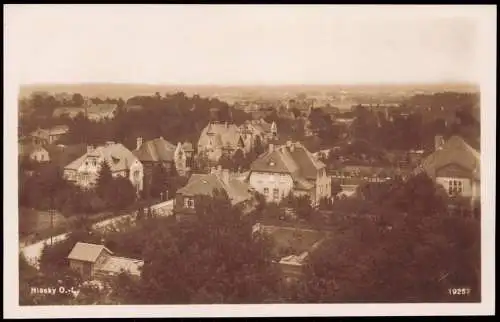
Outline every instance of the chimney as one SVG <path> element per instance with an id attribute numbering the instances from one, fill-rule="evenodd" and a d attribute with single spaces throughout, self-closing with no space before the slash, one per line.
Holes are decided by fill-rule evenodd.
<path id="1" fill-rule="evenodd" d="M 436 135 L 435 138 L 435 149 L 436 151 L 442 149 L 442 145 L 444 144 L 444 139 L 442 135 Z"/>
<path id="2" fill-rule="evenodd" d="M 229 185 L 229 170 L 227 169 L 223 169 L 221 173 L 219 174 L 221 174 L 221 178 L 225 185 Z"/>
<path id="3" fill-rule="evenodd" d="M 295 144 L 291 142 L 290 143 L 290 152 L 293 152 L 295 148 Z"/>
<path id="4" fill-rule="evenodd" d="M 91 153 L 94 149 L 94 146 L 92 145 L 87 145 L 87 153 Z"/>
<path id="5" fill-rule="evenodd" d="M 136 141 L 136 148 L 137 150 L 141 147 L 143 142 L 143 138 L 142 137 L 138 137 Z"/>
<path id="6" fill-rule="evenodd" d="M 225 128 L 228 128 L 229 127 L 228 122 L 225 122 Z"/>
<path id="7" fill-rule="evenodd" d="M 289 148 L 293 147 L 292 146 L 292 142 L 293 141 L 289 140 L 286 142 L 286 146 Z"/>
<path id="8" fill-rule="evenodd" d="M 216 169 L 217 173 L 221 173 L 222 171 L 222 166 L 220 165 L 218 165 Z"/>
<path id="9" fill-rule="evenodd" d="M 270 143 L 269 146 L 269 152 L 273 152 L 274 150 L 274 144 Z"/>

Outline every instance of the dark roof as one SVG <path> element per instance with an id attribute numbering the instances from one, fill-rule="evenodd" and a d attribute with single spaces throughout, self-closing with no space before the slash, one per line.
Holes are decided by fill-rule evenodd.
<path id="1" fill-rule="evenodd" d="M 252 163 L 251 168 L 252 171 L 266 172 L 285 173 L 291 174 L 294 180 L 298 182 L 300 178 L 311 179 L 315 179 L 317 175 L 317 171 L 326 166 L 320 161 L 315 159 L 313 155 L 300 143 L 296 142 L 297 143 L 291 143 L 290 146 L 284 145 L 276 147 L 262 154 Z"/>
<path id="2" fill-rule="evenodd" d="M 142 162 L 158 162 L 173 161 L 174 159 L 175 146 L 171 143 L 167 141 L 160 137 L 143 143 L 137 150 L 133 151 L 134 155 Z"/>
<path id="3" fill-rule="evenodd" d="M 193 174 L 185 186 L 177 191 L 178 194 L 193 196 L 199 195 L 212 196 L 214 189 L 223 190 L 225 191 L 233 204 L 237 204 L 243 201 L 248 200 L 251 198 L 248 184 L 237 179 L 233 178 L 229 174 L 229 179 L 226 184 L 222 178 L 222 175 L 218 173 L 212 173 L 210 174 Z"/>
<path id="4" fill-rule="evenodd" d="M 464 139 L 458 136 L 454 136 L 447 140 L 442 147 L 431 154 L 422 161 L 421 168 L 430 176 L 435 178 L 436 170 L 449 164 L 456 164 L 471 172 L 476 180 L 480 180 L 480 153 L 464 141 Z"/>

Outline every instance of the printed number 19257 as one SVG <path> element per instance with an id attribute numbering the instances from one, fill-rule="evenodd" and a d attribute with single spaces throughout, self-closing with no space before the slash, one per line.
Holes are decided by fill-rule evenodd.
<path id="1" fill-rule="evenodd" d="M 470 294 L 471 293 L 471 289 L 469 288 L 449 288 L 448 291 L 450 295 L 460 295 L 465 296 Z"/>

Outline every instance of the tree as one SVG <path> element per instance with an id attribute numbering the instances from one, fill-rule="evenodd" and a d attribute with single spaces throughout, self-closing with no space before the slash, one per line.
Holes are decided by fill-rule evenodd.
<path id="1" fill-rule="evenodd" d="M 236 171 L 243 168 L 245 165 L 245 156 L 242 150 L 241 149 L 237 149 L 233 155 L 232 158 L 232 166 L 231 170 Z"/>
<path id="2" fill-rule="evenodd" d="M 478 301 L 480 291 L 479 278 L 480 254 L 479 221 L 467 218 L 446 216 L 436 202 L 438 198 L 436 193 L 424 192 L 425 187 L 435 190 L 425 177 L 415 177 L 408 183 L 403 183 L 385 197 L 389 201 L 384 203 L 379 212 L 393 216 L 380 216 L 378 220 L 370 220 L 366 216 L 339 223 L 339 232 L 334 239 L 327 241 L 316 251 L 312 253 L 304 278 L 290 295 L 295 301 L 308 302 L 425 302 Z M 447 290 L 457 284 L 468 285 L 473 290 L 468 299 L 460 299 L 449 294 Z M 415 198 L 414 202 L 404 201 L 405 208 L 394 208 L 402 193 Z M 424 211 L 419 204 L 431 203 Z M 336 253 L 334 257 L 327 255 Z"/>
<path id="3" fill-rule="evenodd" d="M 113 179 L 112 172 L 109 163 L 105 160 L 101 162 L 99 171 L 96 184 L 96 191 L 98 195 L 102 198 L 106 198 L 110 187 L 109 187 Z"/>
<path id="4" fill-rule="evenodd" d="M 219 165 L 224 169 L 233 169 L 235 165 L 232 159 L 229 155 L 223 154 L 219 160 Z"/>
<path id="5" fill-rule="evenodd" d="M 197 220 L 185 225 L 181 223 L 165 224 L 156 224 L 148 230 L 147 239 L 144 246 L 144 264 L 141 283 L 132 289 L 126 288 L 126 284 L 118 287 L 117 292 L 124 297 L 127 303 L 163 304 L 172 303 L 255 303 L 264 299 L 274 298 L 278 288 L 279 279 L 270 257 L 268 241 L 266 238 L 254 239 L 251 234 L 251 224 L 241 220 L 241 211 L 232 207 L 226 195 L 222 192 L 214 192 L 214 198 L 201 196 L 197 197 L 196 214 Z M 165 229 L 166 224 L 169 228 Z"/>
<path id="6" fill-rule="evenodd" d="M 258 156 L 262 154 L 265 150 L 264 145 L 263 147 L 262 139 L 260 135 L 257 135 L 255 138 L 253 149 L 256 155 Z"/>
<path id="7" fill-rule="evenodd" d="M 82 95 L 78 93 L 74 93 L 72 97 L 72 101 L 73 105 L 79 107 L 84 105 L 85 101 Z"/>
<path id="8" fill-rule="evenodd" d="M 108 190 L 107 199 L 108 204 L 110 204 L 113 210 L 117 211 L 119 210 L 123 210 L 135 202 L 136 198 L 136 192 L 135 188 L 132 184 L 128 178 L 120 177 L 116 177 L 110 182 Z"/>
<path id="9" fill-rule="evenodd" d="M 333 197 L 337 196 L 341 191 L 342 193 L 342 188 L 339 182 L 335 180 L 332 180 L 331 185 L 331 196 Z"/>
<path id="10" fill-rule="evenodd" d="M 299 218 L 304 219 L 310 219 L 313 211 L 310 198 L 308 195 L 296 196 L 291 193 L 281 200 L 280 206 L 282 206 L 293 209 Z"/>
<path id="11" fill-rule="evenodd" d="M 21 194 L 20 199 L 21 205 L 42 210 L 54 209 L 59 207 L 57 196 L 67 188 L 67 182 L 63 179 L 61 170 L 55 164 L 47 163 L 49 164 L 40 165 L 35 173 L 31 176 L 23 179 L 20 192 Z"/>
<path id="12" fill-rule="evenodd" d="M 154 197 L 158 197 L 161 193 L 165 193 L 169 188 L 169 184 L 170 180 L 173 176 L 171 174 L 167 173 L 167 169 L 162 165 L 158 165 L 153 168 L 152 179 L 150 190 L 150 196 Z"/>

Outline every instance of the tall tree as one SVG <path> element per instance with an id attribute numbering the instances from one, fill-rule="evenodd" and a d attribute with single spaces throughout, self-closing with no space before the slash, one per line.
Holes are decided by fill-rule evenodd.
<path id="1" fill-rule="evenodd" d="M 110 183 L 112 182 L 113 178 L 111 169 L 109 163 L 105 160 L 103 160 L 100 165 L 100 167 L 97 179 L 96 186 L 96 191 L 98 195 L 102 198 L 106 198 L 106 196 L 109 190 Z"/>
<path id="2" fill-rule="evenodd" d="M 150 194 L 152 197 L 156 197 L 160 196 L 160 193 L 165 193 L 166 189 L 167 191 L 169 187 L 169 180 L 172 176 L 171 174 L 167 173 L 167 171 L 165 167 L 161 165 L 157 166 L 154 166 L 152 176 L 152 181 L 150 189 Z"/>
<path id="3" fill-rule="evenodd" d="M 112 206 L 113 210 L 117 211 L 125 209 L 136 201 L 136 190 L 128 178 L 121 177 L 117 177 L 113 178 L 108 187 L 107 199 L 108 203 Z"/>

